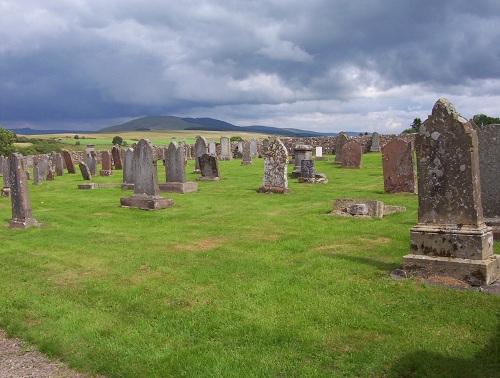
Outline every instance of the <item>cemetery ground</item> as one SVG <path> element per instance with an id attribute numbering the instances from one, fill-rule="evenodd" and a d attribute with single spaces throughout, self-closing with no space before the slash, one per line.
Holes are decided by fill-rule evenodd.
<path id="1" fill-rule="evenodd" d="M 413 279 L 395 281 L 388 274 L 402 265 L 402 257 L 410 252 L 409 231 L 417 222 L 417 194 L 384 194 L 380 153 L 363 155 L 363 169 L 343 169 L 329 161 L 317 161 L 315 170 L 328 175 L 328 185 L 300 184 L 294 179 L 289 179 L 290 195 L 257 194 L 263 175 L 263 159 L 254 159 L 254 165 L 241 166 L 241 160 L 220 161 L 220 182 L 199 182 L 199 192 L 184 194 L 162 194 L 175 200 L 174 207 L 157 211 L 120 208 L 120 197 L 133 194 L 120 190 L 121 171 L 110 177 L 94 177 L 96 183 L 115 183 L 119 186 L 77 191 L 82 178 L 79 172 L 29 187 L 34 217 L 45 225 L 24 230 L 7 229 L 11 215 L 10 198 L 0 198 L 1 230 L 0 325 L 9 335 L 23 338 L 51 357 L 57 357 L 78 370 L 114 377 L 219 376 L 246 376 L 493 377 L 500 373 L 500 295 L 425 285 Z M 406 206 L 407 211 L 377 219 L 362 219 L 329 216 L 335 198 L 355 198 L 379 200 L 388 205 Z M 188 181 L 194 181 L 194 160 L 186 168 Z M 164 167 L 159 163 L 159 182 L 165 181 Z M 500 244 L 495 241 L 495 253 L 500 253 Z"/>

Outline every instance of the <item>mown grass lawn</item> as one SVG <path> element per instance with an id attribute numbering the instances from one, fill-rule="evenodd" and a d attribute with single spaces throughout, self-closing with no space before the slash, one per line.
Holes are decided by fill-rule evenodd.
<path id="1" fill-rule="evenodd" d="M 421 285 L 411 280 L 393 281 L 388 273 L 401 266 L 402 256 L 409 252 L 409 230 L 417 221 L 417 195 L 384 195 L 380 154 L 365 155 L 362 170 L 343 170 L 329 162 L 316 162 L 316 170 L 328 174 L 328 185 L 299 184 L 290 179 L 290 195 L 264 195 L 256 192 L 262 181 L 264 160 L 256 158 L 253 166 L 240 166 L 240 160 L 220 162 L 221 182 L 199 182 L 199 193 L 164 195 L 175 199 L 175 207 L 152 212 L 121 208 L 119 198 L 133 193 L 114 187 L 85 191 L 76 189 L 82 175 L 65 175 L 39 186 L 29 185 L 34 215 L 45 226 L 26 230 L 1 229 L 0 328 L 34 343 L 44 352 L 61 358 L 75 368 L 114 377 L 202 376 L 207 377 L 320 376 L 405 377 L 492 377 L 500 375 L 500 296 L 496 295 Z M 357 219 L 328 216 L 336 197 L 378 199 L 387 204 L 407 206 L 407 211 L 380 219 Z M 6 227 L 11 217 L 10 198 L 0 198 L 0 220 Z M 120 170 L 112 177 L 95 177 L 96 183 L 121 182 Z M 188 180 L 194 180 L 193 160 L 187 168 Z M 158 167 L 160 182 L 165 178 L 162 166 Z M 500 253 L 499 242 L 495 242 L 496 253 Z"/>

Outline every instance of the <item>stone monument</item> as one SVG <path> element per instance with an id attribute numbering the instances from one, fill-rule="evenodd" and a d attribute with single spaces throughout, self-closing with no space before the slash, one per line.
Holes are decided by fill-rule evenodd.
<path id="1" fill-rule="evenodd" d="M 124 153 L 123 164 L 123 182 L 120 189 L 127 190 L 134 190 L 134 186 L 133 163 L 133 157 L 134 151 L 132 148 L 128 148 Z"/>
<path id="2" fill-rule="evenodd" d="M 335 147 L 335 158 L 333 164 L 341 164 L 342 150 L 343 147 L 346 142 L 347 144 L 348 139 L 346 135 L 342 130 L 337 137 Z"/>
<path id="3" fill-rule="evenodd" d="M 111 151 L 112 158 L 115 170 L 121 170 L 123 169 L 122 160 L 121 149 L 118 145 L 114 145 Z"/>
<path id="4" fill-rule="evenodd" d="M 351 141 L 344 144 L 342 148 L 341 157 L 341 167 L 344 169 L 360 169 L 362 161 L 362 147 L 357 141 Z"/>
<path id="5" fill-rule="evenodd" d="M 194 192 L 198 190 L 198 184 L 195 182 L 187 182 L 186 180 L 184 147 L 175 142 L 171 142 L 168 147 L 164 149 L 164 153 L 166 177 L 166 183 L 159 183 L 159 188 L 161 192 L 184 193 Z"/>
<path id="6" fill-rule="evenodd" d="M 61 154 L 64 160 L 68 174 L 76 174 L 76 170 L 72 154 L 68 151 L 66 150 L 62 150 Z"/>
<path id="7" fill-rule="evenodd" d="M 217 157 L 212 155 L 207 154 L 203 154 L 202 156 L 198 158 L 199 162 L 201 177 L 196 178 L 199 181 L 220 181 L 220 174 Z"/>
<path id="8" fill-rule="evenodd" d="M 100 176 L 111 176 L 114 174 L 112 168 L 112 157 L 110 152 L 108 151 L 102 151 L 101 160 L 101 165 Z"/>
<path id="9" fill-rule="evenodd" d="M 258 190 L 259 193 L 265 193 L 269 194 L 273 193 L 280 194 L 284 194 L 289 193 L 287 172 L 288 166 L 288 154 L 285 145 L 277 138 L 272 138 L 270 141 L 265 154 L 264 165 L 264 173 L 263 184 Z"/>
<path id="10" fill-rule="evenodd" d="M 371 143 L 370 152 L 380 152 L 380 135 L 376 132 L 375 131 L 372 135 L 372 139 Z"/>
<path id="11" fill-rule="evenodd" d="M 231 146 L 229 138 L 225 137 L 221 137 L 220 139 L 221 149 L 220 160 L 230 160 L 232 159 Z"/>
<path id="12" fill-rule="evenodd" d="M 253 163 L 252 158 L 251 145 L 251 141 L 244 141 L 243 144 L 243 148 L 242 155 L 243 161 L 242 159 L 241 165 L 252 165 Z"/>
<path id="13" fill-rule="evenodd" d="M 291 174 L 292 179 L 293 178 L 297 178 L 301 177 L 301 161 L 304 160 L 312 160 L 312 146 L 300 144 L 295 146 L 294 151 L 294 168 Z"/>
<path id="14" fill-rule="evenodd" d="M 200 173 L 199 159 L 202 155 L 207 154 L 208 150 L 207 143 L 204 137 L 200 136 L 198 136 L 195 143 L 194 150 L 195 165 L 195 169 L 192 173 Z"/>
<path id="15" fill-rule="evenodd" d="M 384 182 L 384 191 L 387 193 L 416 193 L 416 183 L 414 155 L 414 149 L 411 142 L 400 139 L 394 139 L 387 143 L 382 149 L 382 159 Z"/>

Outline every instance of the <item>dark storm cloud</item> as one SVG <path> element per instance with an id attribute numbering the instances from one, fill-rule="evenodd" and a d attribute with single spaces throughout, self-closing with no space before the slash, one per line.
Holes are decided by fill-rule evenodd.
<path id="1" fill-rule="evenodd" d="M 494 26 L 500 21 L 500 6 L 497 1 L 297 1 L 136 1 L 96 0 L 59 2 L 17 1 L 0 2 L 0 123 L 30 123 L 34 125 L 66 121 L 101 124 L 107 120 L 154 114 L 216 117 L 238 124 L 259 124 L 335 131 L 351 129 L 385 132 L 400 132 L 416 117 L 425 118 L 438 97 L 447 96 L 466 117 L 481 112 L 497 116 L 500 46 L 500 30 Z"/>

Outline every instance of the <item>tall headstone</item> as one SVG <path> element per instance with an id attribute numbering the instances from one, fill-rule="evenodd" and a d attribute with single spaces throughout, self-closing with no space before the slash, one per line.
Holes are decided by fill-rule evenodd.
<path id="1" fill-rule="evenodd" d="M 90 169 L 86 163 L 84 162 L 79 162 L 79 166 L 82 176 L 83 180 L 90 180 L 92 179 L 92 175 L 91 174 Z"/>
<path id="2" fill-rule="evenodd" d="M 89 153 L 87 153 L 84 161 L 87 166 L 88 166 L 90 173 L 92 176 L 96 176 L 97 174 L 97 161 L 95 153 L 91 152 Z"/>
<path id="3" fill-rule="evenodd" d="M 64 171 L 64 161 L 62 156 L 61 153 L 56 153 L 55 156 L 55 172 L 57 176 L 62 176 Z"/>
<path id="4" fill-rule="evenodd" d="M 200 173 L 199 159 L 200 157 L 208 152 L 207 143 L 205 138 L 201 136 L 197 136 L 194 148 L 195 155 L 194 153 L 195 161 L 195 169 L 193 173 Z"/>
<path id="5" fill-rule="evenodd" d="M 111 152 L 113 162 L 115 171 L 116 170 L 121 170 L 123 169 L 122 160 L 121 150 L 119 146 L 118 145 L 114 145 Z"/>
<path id="6" fill-rule="evenodd" d="M 250 145 L 251 157 L 253 158 L 257 158 L 259 154 L 258 153 L 258 149 L 257 140 L 254 138 L 253 137 L 250 141 Z"/>
<path id="7" fill-rule="evenodd" d="M 288 166 L 288 154 L 285 146 L 282 141 L 274 137 L 270 142 L 267 149 L 264 162 L 264 173 L 263 184 L 258 190 L 259 193 L 273 193 L 282 194 L 289 193 L 287 172 Z"/>
<path id="8" fill-rule="evenodd" d="M 217 157 L 207 154 L 203 154 L 199 159 L 201 177 L 197 178 L 198 181 L 220 181 L 220 174 Z"/>
<path id="9" fill-rule="evenodd" d="M 62 150 L 62 152 L 61 153 L 65 163 L 68 174 L 75 174 L 76 172 L 75 166 L 72 154 L 67 150 Z"/>
<path id="10" fill-rule="evenodd" d="M 113 175 L 112 164 L 112 157 L 110 152 L 108 151 L 102 151 L 101 160 L 101 167 L 100 176 L 111 176 Z"/>
<path id="11" fill-rule="evenodd" d="M 198 184 L 195 182 L 186 182 L 185 161 L 185 154 L 183 146 L 175 142 L 171 142 L 168 147 L 164 149 L 164 154 L 166 177 L 166 183 L 159 183 L 160 192 L 185 193 L 194 192 L 198 190 Z"/>
<path id="12" fill-rule="evenodd" d="M 267 152 L 269 146 L 270 140 L 267 138 L 266 137 L 263 141 L 262 150 L 263 148 L 263 154 L 264 156 Z"/>
<path id="13" fill-rule="evenodd" d="M 481 185 L 481 193 L 483 210 L 483 214 L 486 224 L 492 227 L 495 240 L 500 240 L 500 124 L 491 124 L 477 128 L 479 151 L 480 181 Z"/>
<path id="14" fill-rule="evenodd" d="M 131 207 L 146 210 L 157 210 L 166 208 L 174 205 L 173 199 L 165 198 L 160 195 L 160 191 L 158 186 L 157 169 L 157 161 L 155 158 L 152 144 L 147 139 L 141 139 L 134 148 L 133 163 L 132 169 L 134 173 L 134 194 L 129 197 L 120 197 L 121 207 Z"/>
<path id="15" fill-rule="evenodd" d="M 349 169 L 357 169 L 361 168 L 362 160 L 362 147 L 357 141 L 351 141 L 344 144 L 342 148 L 341 157 L 341 167 Z"/>
<path id="16" fill-rule="evenodd" d="M 370 150 L 370 152 L 380 152 L 380 135 L 376 132 L 375 131 L 372 135 L 372 140 Z"/>
<path id="17" fill-rule="evenodd" d="M 20 153 L 12 153 L 9 158 L 10 164 L 10 180 L 12 211 L 12 217 L 10 221 L 10 227 L 12 228 L 25 229 L 34 226 L 40 226 L 40 225 L 33 216 L 26 175 L 27 165 L 26 161 Z"/>
<path id="18" fill-rule="evenodd" d="M 343 132 L 344 131 L 340 132 L 338 136 L 337 136 L 335 148 L 335 157 L 334 164 L 341 164 L 342 152 L 343 147 L 346 142 L 347 144 L 348 139 L 345 133 Z"/>
<path id="19" fill-rule="evenodd" d="M 221 145 L 221 149 L 220 160 L 230 160 L 232 159 L 231 146 L 230 139 L 226 137 L 221 137 L 220 141 Z"/>
<path id="20" fill-rule="evenodd" d="M 10 197 L 10 165 L 9 158 L 4 156 L 3 161 L 3 186 L 1 194 L 2 197 Z"/>
<path id="21" fill-rule="evenodd" d="M 251 141 L 244 141 L 243 144 L 243 148 L 242 155 L 243 161 L 242 159 L 241 165 L 252 165 L 253 163 L 252 158 L 251 145 Z"/>
<path id="22" fill-rule="evenodd" d="M 493 253 L 493 237 L 491 228 L 485 225 L 483 217 L 479 171 L 478 142 L 475 125 L 460 116 L 453 105 L 443 98 L 436 102 L 430 115 L 420 128 L 416 138 L 416 146 L 418 177 L 418 224 L 410 230 L 411 253 L 403 257 L 403 269 L 414 275 L 423 276 L 433 275 L 440 276 L 448 276 L 465 281 L 472 285 L 490 284 L 500 277 L 500 256 Z"/>
<path id="23" fill-rule="evenodd" d="M 124 153 L 123 164 L 123 182 L 121 186 L 122 190 L 130 190 L 134 189 L 134 185 L 133 162 L 133 157 L 134 151 L 132 148 L 128 148 Z"/>
<path id="24" fill-rule="evenodd" d="M 215 141 L 211 140 L 209 143 L 208 148 L 208 153 L 211 155 L 216 155 L 216 146 Z"/>
<path id="25" fill-rule="evenodd" d="M 292 179 L 293 178 L 297 178 L 301 177 L 301 161 L 304 160 L 312 160 L 312 147 L 308 145 L 299 144 L 301 145 L 296 145 L 294 149 L 294 168 L 291 174 Z"/>
<path id="26" fill-rule="evenodd" d="M 400 139 L 394 139 L 387 143 L 382 149 L 382 159 L 384 183 L 384 191 L 387 193 L 416 193 L 416 185 L 414 153 L 414 149 L 411 142 Z"/>

